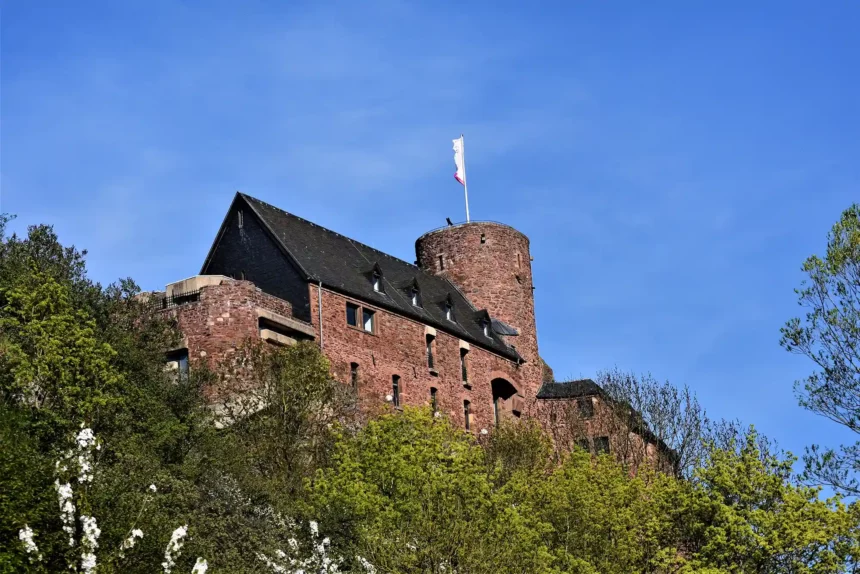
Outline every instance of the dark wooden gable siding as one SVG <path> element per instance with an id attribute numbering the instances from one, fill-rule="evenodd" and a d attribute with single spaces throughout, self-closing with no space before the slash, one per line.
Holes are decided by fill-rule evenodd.
<path id="1" fill-rule="evenodd" d="M 264 292 L 285 300 L 291 303 L 294 317 L 308 322 L 311 320 L 308 284 L 300 273 L 266 231 L 252 209 L 247 206 L 241 198 L 236 198 L 224 221 L 222 229 L 202 270 L 201 274 L 224 275 L 238 279 L 243 278 L 253 282 Z M 239 228 L 239 213 L 241 209 L 243 224 Z"/>

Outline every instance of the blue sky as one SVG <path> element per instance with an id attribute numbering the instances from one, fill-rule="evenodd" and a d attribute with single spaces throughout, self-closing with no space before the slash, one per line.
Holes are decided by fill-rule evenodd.
<path id="1" fill-rule="evenodd" d="M 438 2 L 372 2 L 7 2 L 2 12 L 2 165 L 0 169 L 0 211 L 18 214 L 13 230 L 38 222 L 52 223 L 63 241 L 89 250 L 90 274 L 104 283 L 129 275 L 149 290 L 197 272 L 234 192 L 238 189 L 411 262 L 415 237 L 463 215 L 462 190 L 453 179 L 451 139 L 465 132 L 472 217 L 510 223 L 531 237 L 540 349 L 559 376 L 581 377 L 615 365 L 693 387 L 712 415 L 749 421 L 796 453 L 810 442 L 836 443 L 848 437 L 838 427 L 797 407 L 791 383 L 811 370 L 810 363 L 779 348 L 779 326 L 798 311 L 793 292 L 803 258 L 822 249 L 827 231 L 843 209 L 860 198 L 860 4 L 849 2 L 606 3 Z"/>

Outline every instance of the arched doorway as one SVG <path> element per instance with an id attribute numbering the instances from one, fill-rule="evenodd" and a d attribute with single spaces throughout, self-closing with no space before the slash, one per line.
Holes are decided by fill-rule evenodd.
<path id="1" fill-rule="evenodd" d="M 516 389 L 508 380 L 501 378 L 497 378 L 492 380 L 491 384 L 495 424 L 498 425 L 505 416 L 519 416 L 519 414 L 512 409 L 513 400 L 517 393 Z"/>

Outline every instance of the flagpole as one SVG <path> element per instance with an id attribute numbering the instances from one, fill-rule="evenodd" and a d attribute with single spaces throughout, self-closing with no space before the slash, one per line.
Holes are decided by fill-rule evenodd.
<path id="1" fill-rule="evenodd" d="M 468 180 L 466 171 L 465 152 L 465 145 L 464 136 L 461 132 L 461 142 L 463 158 L 464 186 L 465 198 L 466 218 L 466 222 L 469 223 L 470 219 L 468 197 L 468 189 L 467 182 Z"/>

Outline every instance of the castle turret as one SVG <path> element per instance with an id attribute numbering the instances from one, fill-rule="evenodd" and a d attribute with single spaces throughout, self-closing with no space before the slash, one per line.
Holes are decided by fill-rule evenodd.
<path id="1" fill-rule="evenodd" d="M 510 226 L 492 222 L 472 222 L 445 227 L 426 233 L 415 242 L 418 265 L 426 271 L 446 278 L 461 290 L 478 309 L 486 309 L 490 315 L 515 328 L 520 335 L 507 337 L 508 343 L 513 345 L 526 362 L 523 366 L 523 382 L 530 388 L 521 390 L 533 397 L 540 385 L 541 371 L 537 344 L 529 238 Z"/>

